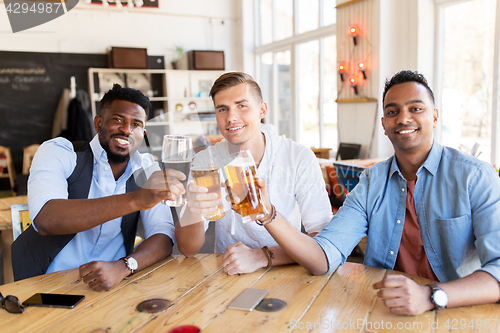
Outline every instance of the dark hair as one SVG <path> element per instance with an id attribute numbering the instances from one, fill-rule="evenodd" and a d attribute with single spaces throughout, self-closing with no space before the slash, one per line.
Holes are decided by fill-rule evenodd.
<path id="1" fill-rule="evenodd" d="M 415 71 L 408 70 L 404 70 L 397 73 L 390 79 L 386 80 L 385 86 L 383 94 L 383 102 L 385 101 L 385 97 L 388 91 L 392 86 L 403 83 L 410 82 L 416 82 L 424 86 L 428 91 L 431 98 L 433 105 L 434 103 L 434 95 L 425 77 L 421 74 Z"/>
<path id="2" fill-rule="evenodd" d="M 146 113 L 146 117 L 148 117 L 151 104 L 148 98 L 140 91 L 132 88 L 122 87 L 118 84 L 114 84 L 112 89 L 107 92 L 103 97 L 100 102 L 100 110 L 99 114 L 102 115 L 102 111 L 108 107 L 113 101 L 117 100 L 121 100 L 130 102 L 138 105 L 142 107 Z"/>
<path id="3" fill-rule="evenodd" d="M 253 78 L 253 77 L 248 74 L 241 72 L 230 72 L 222 75 L 215 81 L 210 91 L 210 97 L 213 99 L 216 94 L 220 91 L 236 86 L 240 84 L 246 83 L 250 85 L 254 91 L 260 102 L 263 100 L 262 95 L 261 89 L 257 83 Z"/>

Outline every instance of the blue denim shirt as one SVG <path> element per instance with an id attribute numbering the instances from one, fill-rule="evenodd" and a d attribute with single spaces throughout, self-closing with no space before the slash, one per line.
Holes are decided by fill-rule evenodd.
<path id="1" fill-rule="evenodd" d="M 458 279 L 480 269 L 489 273 L 500 281 L 500 180 L 498 175 L 489 164 L 451 148 L 442 146 L 435 141 L 427 158 L 417 172 L 414 200 L 424 248 L 432 268 L 439 280 L 443 282 Z M 343 263 L 362 237 L 368 235 L 364 264 L 393 270 L 398 253 L 405 219 L 407 188 L 406 181 L 399 169 L 394 155 L 387 160 L 373 165 L 362 173 L 359 183 L 347 197 L 344 204 L 325 228 L 314 238 L 324 250 L 328 261 L 330 272 Z"/>
<path id="2" fill-rule="evenodd" d="M 28 199 L 30 218 L 33 222 L 33 227 L 37 230 L 34 220 L 44 205 L 52 199 L 68 199 L 68 187 L 67 178 L 74 172 L 77 158 L 72 143 L 63 138 L 56 138 L 45 142 L 41 145 L 34 157 L 30 172 L 28 184 Z M 80 232 L 61 250 L 47 269 L 47 273 L 78 267 L 83 264 L 96 260 L 114 261 L 126 255 L 121 228 L 122 216 L 87 230 Z M 122 194 L 126 192 L 126 181 L 133 176 L 133 172 L 142 167 L 148 177 L 155 171 L 159 170 L 159 166 L 149 154 L 141 154 L 137 151 L 132 154 L 125 171 L 119 179 L 115 180 L 112 170 L 108 162 L 107 154 L 99 143 L 97 134 L 90 143 L 93 154 L 94 166 L 88 199 Z M 160 203 L 154 207 L 140 212 L 146 238 L 156 234 L 164 234 L 174 240 L 175 230 L 170 211 L 167 206 Z"/>

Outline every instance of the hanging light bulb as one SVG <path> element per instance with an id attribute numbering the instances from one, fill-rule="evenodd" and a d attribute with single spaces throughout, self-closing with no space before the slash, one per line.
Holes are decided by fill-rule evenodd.
<path id="1" fill-rule="evenodd" d="M 354 78 L 351 78 L 350 80 L 350 84 L 352 88 L 353 88 L 356 95 L 358 95 L 357 84 Z"/>
<path id="2" fill-rule="evenodd" d="M 350 29 L 350 33 L 353 39 L 353 42 L 356 47 L 357 44 L 357 34 L 358 36 L 357 28 L 353 26 Z"/>
<path id="3" fill-rule="evenodd" d="M 345 68 L 343 64 L 340 64 L 338 69 L 340 76 L 341 81 L 342 81 L 343 83 L 344 79 Z"/>
<path id="4" fill-rule="evenodd" d="M 359 69 L 361 72 L 365 81 L 367 78 L 365 70 L 365 67 L 363 62 L 360 62 L 358 65 Z"/>

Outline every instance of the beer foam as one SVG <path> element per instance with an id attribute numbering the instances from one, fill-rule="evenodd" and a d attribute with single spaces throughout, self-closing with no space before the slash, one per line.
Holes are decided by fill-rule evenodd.
<path id="1" fill-rule="evenodd" d="M 249 161 L 247 158 L 237 157 L 229 163 L 227 164 L 228 166 L 243 167 L 249 167 L 254 166 L 254 165 L 253 161 Z"/>
<path id="2" fill-rule="evenodd" d="M 191 169 L 193 171 L 216 171 L 219 169 L 212 168 L 209 166 L 203 165 L 193 166 L 192 164 Z"/>

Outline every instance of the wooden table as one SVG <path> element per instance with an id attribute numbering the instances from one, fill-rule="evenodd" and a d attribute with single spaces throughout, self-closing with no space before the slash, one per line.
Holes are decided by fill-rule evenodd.
<path id="1" fill-rule="evenodd" d="M 273 268 L 239 276 L 229 276 L 221 270 L 222 254 L 199 254 L 194 257 L 172 256 L 134 275 L 109 292 L 95 292 L 78 279 L 77 269 L 44 275 L 1 286 L 2 295 L 17 295 L 22 302 L 36 292 L 70 293 L 86 295 L 85 300 L 73 309 L 27 307 L 23 314 L 12 314 L 0 310 L 0 326 L 3 332 L 166 332 L 179 325 L 196 325 L 204 332 L 332 332 L 337 330 L 344 332 L 448 332 L 446 321 L 451 328 L 457 321 L 459 328 L 461 319 L 485 324 L 489 318 L 491 327 L 496 323 L 491 319 L 500 318 L 500 305 L 496 304 L 426 312 L 422 315 L 410 317 L 391 314 L 371 286 L 392 271 L 347 262 L 333 274 L 315 277 L 298 265 L 290 265 Z M 249 312 L 227 309 L 227 305 L 247 287 L 269 289 L 268 298 L 278 298 L 288 303 L 287 307 L 277 312 L 261 312 L 256 310 Z M 173 302 L 172 306 L 163 312 L 155 313 L 138 312 L 136 308 L 139 303 L 154 298 L 168 299 Z M 454 332 L 478 332 L 475 326 Z M 425 279 L 414 277 L 418 283 L 428 283 Z M 499 323 L 494 330 L 483 330 L 483 332 L 498 331 Z"/>
<path id="2" fill-rule="evenodd" d="M 14 197 L 9 197 L 0 199 L 0 226 L 1 242 L 2 254 L 3 266 L 4 282 L 9 283 L 14 281 L 13 277 L 11 257 L 11 245 L 13 241 L 12 220 L 11 213 L 10 209 L 11 205 L 18 204 L 22 204 L 27 203 L 27 196 L 18 196 Z"/>

